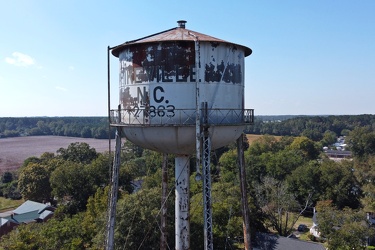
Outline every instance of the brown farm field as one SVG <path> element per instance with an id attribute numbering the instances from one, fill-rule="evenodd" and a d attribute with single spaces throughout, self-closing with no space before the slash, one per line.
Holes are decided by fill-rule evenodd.
<path id="1" fill-rule="evenodd" d="M 250 144 L 258 139 L 263 136 L 265 135 L 248 134 L 246 134 L 246 136 L 248 140 L 249 144 Z M 272 136 L 274 137 L 278 140 L 282 138 L 282 136 Z"/>
<path id="2" fill-rule="evenodd" d="M 60 148 L 67 148 L 71 143 L 78 142 L 86 142 L 98 152 L 103 152 L 108 151 L 108 140 L 104 139 L 81 138 L 75 137 L 51 136 L 31 136 L 27 137 L 0 138 L 0 172 L 17 170 L 23 163 L 26 158 L 34 156 L 39 157 L 46 152 L 55 153 Z M 250 144 L 263 135 L 246 134 L 247 138 Z M 111 144 L 113 151 L 114 147 L 114 141 Z"/>
<path id="3" fill-rule="evenodd" d="M 109 147 L 108 140 L 104 139 L 81 138 L 75 137 L 49 136 L 31 136 L 27 137 L 22 137 L 4 138 L 0 139 L 0 173 L 6 171 L 12 171 L 18 169 L 23 163 L 26 158 L 34 156 L 39 157 L 45 152 L 56 153 L 57 150 L 61 148 L 67 148 L 71 143 L 78 142 L 84 142 L 90 145 L 90 147 L 95 148 L 97 152 L 103 152 L 108 151 Z M 111 143 L 112 151 L 114 147 L 113 143 Z"/>
<path id="4" fill-rule="evenodd" d="M 249 143 L 250 144 L 261 137 L 263 135 L 248 134 L 246 134 L 247 139 Z"/>

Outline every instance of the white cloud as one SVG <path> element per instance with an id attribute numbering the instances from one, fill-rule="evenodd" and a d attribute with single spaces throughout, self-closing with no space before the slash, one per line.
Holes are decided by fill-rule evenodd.
<path id="1" fill-rule="evenodd" d="M 69 66 L 69 70 L 73 71 L 74 70 L 76 69 L 72 66 Z"/>
<path id="2" fill-rule="evenodd" d="M 33 65 L 35 64 L 35 60 L 31 57 L 28 55 L 18 52 L 14 52 L 13 54 L 12 52 L 12 57 L 6 57 L 5 60 L 6 63 L 17 66 L 22 66 L 26 67 L 27 66 Z"/>
<path id="3" fill-rule="evenodd" d="M 65 92 L 68 91 L 67 89 L 60 86 L 56 86 L 55 89 L 57 89 L 57 90 Z"/>

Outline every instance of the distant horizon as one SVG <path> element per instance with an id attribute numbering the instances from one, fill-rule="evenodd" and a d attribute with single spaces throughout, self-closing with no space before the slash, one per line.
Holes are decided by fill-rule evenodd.
<path id="1" fill-rule="evenodd" d="M 256 114 L 255 112 L 254 116 L 256 117 L 257 116 L 352 116 L 371 115 L 375 115 L 375 114 L 365 114 L 367 113 L 359 114 L 322 114 L 318 115 L 314 114 L 296 114 L 298 115 L 290 114 L 265 114 L 267 115 L 261 114 Z M 108 118 L 108 116 L 99 116 L 101 115 L 95 116 L 90 115 L 86 116 L 76 116 L 70 115 L 72 116 L 67 115 L 69 116 L 6 116 L 0 117 L 1 118 L 67 118 L 71 117 L 73 118 L 78 117 L 76 118 L 85 117 L 99 117 Z"/>

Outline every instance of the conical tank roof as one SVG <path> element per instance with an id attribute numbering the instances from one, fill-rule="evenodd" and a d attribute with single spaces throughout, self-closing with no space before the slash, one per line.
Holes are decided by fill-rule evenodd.
<path id="1" fill-rule="evenodd" d="M 126 42 L 112 48 L 112 54 L 117 57 L 118 57 L 121 51 L 127 47 L 145 43 L 171 42 L 172 41 L 190 41 L 194 42 L 197 38 L 201 42 L 215 42 L 231 44 L 242 47 L 245 52 L 245 56 L 249 56 L 252 52 L 252 50 L 245 46 L 233 43 L 220 39 L 191 30 L 185 28 L 186 21 L 180 20 L 182 21 L 178 21 L 179 26 L 174 28 L 157 33 L 138 39 Z"/>

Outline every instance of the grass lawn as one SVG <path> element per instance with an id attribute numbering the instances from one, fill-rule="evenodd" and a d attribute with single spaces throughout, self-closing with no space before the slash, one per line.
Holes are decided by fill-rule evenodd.
<path id="1" fill-rule="evenodd" d="M 21 205 L 24 202 L 21 198 L 21 200 L 15 200 L 7 199 L 3 197 L 0 197 L 0 212 L 2 212 L 13 209 Z"/>
<path id="2" fill-rule="evenodd" d="M 309 227 L 310 229 L 313 224 L 312 219 L 313 218 L 309 217 L 300 216 L 295 225 L 296 230 L 299 224 L 303 224 L 307 225 L 308 229 Z"/>
<path id="3" fill-rule="evenodd" d="M 313 218 L 309 217 L 300 216 L 294 227 L 296 231 L 300 224 L 305 224 L 308 228 L 308 230 L 304 232 L 298 232 L 299 236 L 299 239 L 301 240 L 308 241 L 312 241 L 309 238 L 309 234 L 310 234 L 309 230 L 312 226 L 313 224 L 312 219 Z"/>

